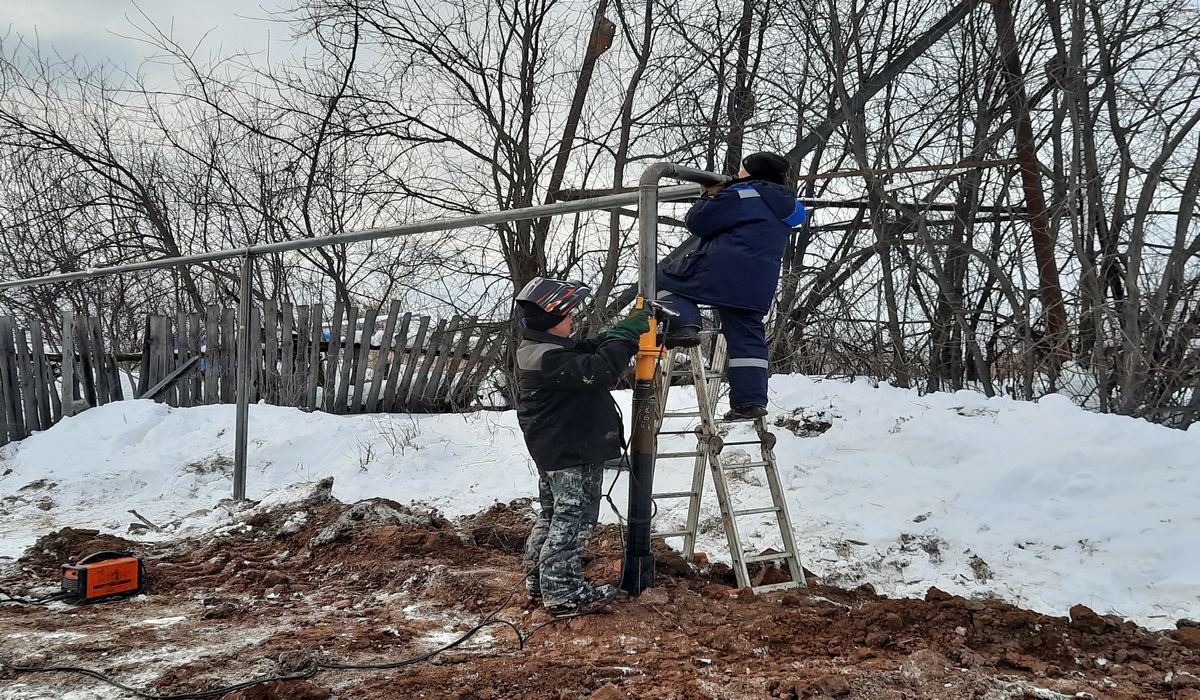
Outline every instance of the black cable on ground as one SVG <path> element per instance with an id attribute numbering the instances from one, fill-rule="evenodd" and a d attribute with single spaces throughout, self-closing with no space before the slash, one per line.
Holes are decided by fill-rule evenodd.
<path id="1" fill-rule="evenodd" d="M 278 675 L 255 679 L 205 691 L 166 695 L 147 692 L 124 684 L 108 675 L 91 669 L 69 666 L 24 667 L 18 666 L 0 658 L 0 667 L 18 673 L 73 673 L 88 676 L 148 700 L 195 700 L 217 697 L 258 685 L 281 681 L 308 680 L 323 670 L 388 669 L 414 665 L 461 645 L 487 626 L 498 624 L 506 625 L 516 632 L 519 642 L 519 649 L 523 650 L 527 636 L 522 634 L 515 624 L 506 620 L 495 619 L 496 615 L 507 607 L 516 591 L 515 586 L 501 605 L 481 622 L 447 645 L 415 657 L 396 662 L 376 664 L 339 664 L 310 661 L 304 672 L 288 675 Z"/>

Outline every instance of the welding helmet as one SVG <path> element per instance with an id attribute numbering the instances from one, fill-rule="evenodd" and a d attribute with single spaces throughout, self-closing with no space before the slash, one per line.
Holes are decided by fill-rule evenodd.
<path id="1" fill-rule="evenodd" d="M 565 316 L 590 296 L 591 289 L 580 281 L 570 280 L 566 281 L 539 277 L 535 277 L 516 295 L 516 303 L 528 312 L 538 308 L 542 313 Z"/>

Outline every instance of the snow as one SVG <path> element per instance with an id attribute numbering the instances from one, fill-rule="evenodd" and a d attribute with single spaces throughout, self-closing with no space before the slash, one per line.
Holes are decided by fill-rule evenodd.
<path id="1" fill-rule="evenodd" d="M 1091 413 L 1055 394 L 1031 404 L 969 392 L 930 394 L 869 383 L 773 376 L 771 419 L 805 418 L 833 424 L 827 431 L 803 437 L 776 426 L 776 452 L 802 562 L 827 583 L 850 587 L 868 583 L 886 595 L 921 597 L 931 585 L 961 596 L 1000 599 L 1047 614 L 1063 615 L 1077 603 L 1157 629 L 1171 628 L 1178 618 L 1200 619 L 1200 558 L 1194 556 L 1200 535 L 1200 425 L 1183 432 L 1124 417 Z M 231 500 L 234 406 L 177 409 L 147 401 L 122 401 L 86 411 L 46 431 L 0 449 L 0 560 L 18 557 L 40 536 L 67 525 L 124 534 L 139 515 L 163 529 L 136 534 L 135 539 L 166 539 L 228 529 L 239 506 Z M 334 477 L 333 495 L 346 503 L 377 496 L 435 507 L 452 519 L 535 493 L 536 477 L 512 412 L 433 415 L 330 415 L 257 404 L 251 407 L 247 495 L 263 509 L 301 500 L 321 478 Z M 702 506 L 699 549 L 718 561 L 729 556 L 710 482 Z M 685 490 L 690 483 L 692 460 L 660 460 L 656 473 L 656 491 Z M 782 547 L 774 521 L 746 519 L 741 530 L 747 550 Z M 760 477 L 749 468 L 729 480 L 735 502 L 761 505 L 767 497 Z M 686 501 L 659 502 L 659 530 L 683 525 Z M 608 471 L 606 479 L 618 511 L 624 514 L 627 485 L 624 475 Z M 663 437 L 659 451 L 688 450 L 687 439 Z M 691 398 L 687 390 L 675 389 L 668 402 L 682 408 Z M 628 415 L 630 392 L 613 393 Z M 750 437 L 749 426 L 738 428 L 727 440 Z M 731 445 L 723 456 L 751 460 Z M 606 507 L 601 520 L 614 523 L 619 516 Z"/>

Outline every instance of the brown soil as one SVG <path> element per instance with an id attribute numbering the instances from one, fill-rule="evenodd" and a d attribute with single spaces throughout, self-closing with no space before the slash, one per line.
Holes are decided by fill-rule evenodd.
<path id="1" fill-rule="evenodd" d="M 1200 627 L 1157 633 L 1077 607 L 1069 618 L 1045 616 L 997 602 L 962 599 L 931 588 L 925 600 L 891 600 L 865 588 L 849 591 L 821 585 L 758 596 L 731 588 L 727 566 L 694 568 L 661 546 L 658 585 L 637 598 L 621 597 L 597 614 L 556 622 L 523 593 L 520 547 L 529 526 L 528 501 L 502 505 L 456 524 L 385 500 L 349 505 L 328 502 L 248 518 L 232 535 L 148 546 L 69 527 L 31 546 L 19 572 L 0 580 L 4 590 L 54 583 L 61 562 L 100 549 L 132 549 L 144 556 L 150 577 L 143 597 L 85 606 L 0 606 L 0 658 L 24 666 L 67 665 L 96 669 L 134 687 L 162 694 L 195 692 L 279 674 L 311 677 L 254 686 L 224 696 L 237 699 L 534 698 L 675 698 L 984 699 L 1087 698 L 1200 700 Z M 0 672 L 0 699 L 134 697 L 80 674 Z M 622 545 L 619 530 L 605 525 L 593 540 L 586 567 L 593 580 L 614 582 Z M 389 664 L 414 659 L 452 642 L 492 614 L 495 621 L 457 647 L 414 664 L 384 669 L 314 669 L 314 665 Z"/>

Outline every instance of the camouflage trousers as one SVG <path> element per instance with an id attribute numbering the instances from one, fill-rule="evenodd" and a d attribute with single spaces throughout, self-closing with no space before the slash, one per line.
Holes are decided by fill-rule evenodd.
<path id="1" fill-rule="evenodd" d="M 531 594 L 541 594 L 546 607 L 567 605 L 579 599 L 588 587 L 583 575 L 581 556 L 592 536 L 599 515 L 603 475 L 603 464 L 591 464 L 550 471 L 539 471 L 539 500 L 541 509 L 526 543 L 525 568 L 528 573 L 527 586 Z"/>

